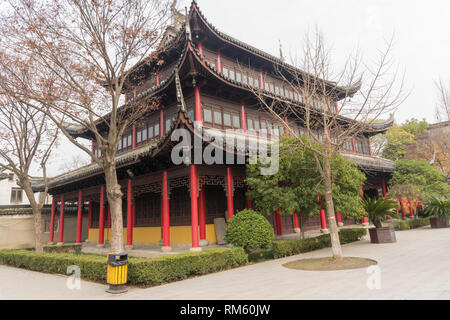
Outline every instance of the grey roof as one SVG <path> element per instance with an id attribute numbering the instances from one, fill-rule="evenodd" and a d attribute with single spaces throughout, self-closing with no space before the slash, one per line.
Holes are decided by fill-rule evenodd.
<path id="1" fill-rule="evenodd" d="M 393 161 L 379 157 L 375 156 L 371 156 L 349 153 L 341 152 L 343 157 L 356 163 L 361 169 L 388 172 L 393 172 L 395 169 L 395 165 Z"/>

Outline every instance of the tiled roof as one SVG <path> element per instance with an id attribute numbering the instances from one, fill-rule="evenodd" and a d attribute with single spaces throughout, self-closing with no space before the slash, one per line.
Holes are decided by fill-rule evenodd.
<path id="1" fill-rule="evenodd" d="M 379 157 L 356 154 L 352 153 L 348 153 L 342 152 L 343 157 L 354 162 L 361 168 L 367 170 L 371 170 L 388 172 L 392 172 L 396 169 L 393 161 Z"/>

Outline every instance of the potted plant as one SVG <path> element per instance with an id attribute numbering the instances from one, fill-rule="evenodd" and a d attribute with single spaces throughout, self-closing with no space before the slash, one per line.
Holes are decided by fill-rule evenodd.
<path id="1" fill-rule="evenodd" d="M 382 199 L 368 198 L 364 198 L 363 201 L 363 205 L 370 221 L 376 228 L 370 228 L 369 231 L 371 243 L 391 243 L 396 242 L 395 232 L 393 227 L 383 227 L 382 222 L 388 216 L 397 217 L 395 211 L 398 207 L 397 202 L 393 200 L 381 198 Z"/>
<path id="2" fill-rule="evenodd" d="M 450 200 L 439 198 L 437 197 L 433 197 L 428 200 L 425 209 L 426 216 L 430 216 L 430 222 L 431 228 L 445 228 L 449 227 L 450 209 Z"/>

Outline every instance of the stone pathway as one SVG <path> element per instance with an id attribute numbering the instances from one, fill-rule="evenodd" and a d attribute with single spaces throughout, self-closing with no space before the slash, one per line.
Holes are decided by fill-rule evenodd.
<path id="1" fill-rule="evenodd" d="M 368 274 L 366 269 L 334 271 L 303 271 L 284 268 L 281 264 L 301 258 L 330 256 L 329 248 L 291 257 L 250 265 L 235 269 L 145 289 L 130 287 L 128 293 L 117 296 L 112 296 L 104 292 L 107 286 L 82 280 L 80 290 L 71 290 L 66 286 L 68 277 L 39 273 L 0 265 L 0 299 L 185 299 L 336 299 L 450 299 L 450 229 L 433 229 L 427 228 L 396 232 L 398 242 L 393 244 L 371 244 L 368 239 L 343 246 L 345 256 L 364 257 L 377 260 L 380 274 L 380 289 L 369 289 L 367 285 L 368 279 L 374 279 L 374 273 Z M 376 281 L 368 283 L 376 286 Z"/>

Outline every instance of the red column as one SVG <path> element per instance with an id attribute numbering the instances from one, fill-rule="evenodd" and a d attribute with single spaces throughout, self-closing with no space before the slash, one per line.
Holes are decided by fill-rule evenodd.
<path id="1" fill-rule="evenodd" d="M 259 73 L 260 79 L 259 78 L 260 85 L 260 89 L 264 90 L 262 89 L 264 89 L 264 82 L 262 69 L 261 68 Z"/>
<path id="2" fill-rule="evenodd" d="M 246 133 L 247 129 L 246 116 L 245 111 L 245 107 L 243 99 L 241 102 L 241 112 L 242 126 L 243 132 Z"/>
<path id="3" fill-rule="evenodd" d="M 232 220 L 231 219 L 234 213 L 233 194 L 233 182 L 232 171 L 230 167 L 227 167 L 227 204 L 228 216 L 228 220 Z"/>
<path id="4" fill-rule="evenodd" d="M 371 157 L 372 155 L 372 151 L 371 147 L 370 138 L 368 138 L 369 153 Z"/>
<path id="5" fill-rule="evenodd" d="M 170 217 L 168 205 L 168 188 L 167 175 L 167 171 L 163 171 L 162 192 L 163 201 L 162 199 L 163 209 L 163 223 L 164 221 L 163 230 L 163 246 L 166 247 L 170 247 Z"/>
<path id="6" fill-rule="evenodd" d="M 199 42 L 198 45 L 198 50 L 201 56 L 202 58 L 203 56 L 203 47 L 202 42 Z"/>
<path id="7" fill-rule="evenodd" d="M 399 201 L 400 203 L 402 214 L 402 219 L 405 219 L 406 215 L 404 205 L 402 197 Z"/>
<path id="8" fill-rule="evenodd" d="M 219 72 L 222 72 L 221 55 L 221 53 L 220 48 L 217 52 L 217 68 Z"/>
<path id="9" fill-rule="evenodd" d="M 111 226 L 111 211 L 109 203 L 108 202 L 107 211 L 107 222 L 106 226 L 107 230 L 106 238 L 109 242 L 111 239 L 110 240 Z"/>
<path id="10" fill-rule="evenodd" d="M 98 244 L 99 246 L 103 246 L 104 244 L 104 186 L 101 186 L 100 191 L 100 202 L 99 207 L 100 205 L 99 222 L 99 227 Z"/>
<path id="11" fill-rule="evenodd" d="M 49 243 L 53 243 L 54 239 L 54 228 L 55 210 L 55 197 L 53 196 L 52 198 L 51 213 L 50 227 L 49 234 Z"/>
<path id="12" fill-rule="evenodd" d="M 135 123 L 133 123 L 132 128 L 132 149 L 135 149 L 136 145 L 136 130 Z"/>
<path id="13" fill-rule="evenodd" d="M 281 216 L 279 210 L 278 208 L 275 214 L 276 222 L 276 231 L 277 235 L 281 235 L 283 234 L 282 231 L 282 227 Z"/>
<path id="14" fill-rule="evenodd" d="M 414 215 L 410 199 L 408 197 L 407 201 L 408 209 L 409 207 L 410 217 L 412 217 L 413 219 Z"/>
<path id="15" fill-rule="evenodd" d="M 364 217 L 362 220 L 363 225 L 368 225 L 368 217 Z M 360 186 L 360 194 L 361 198 L 364 198 L 364 195 L 363 188 L 364 187 Z"/>
<path id="16" fill-rule="evenodd" d="M 343 225 L 342 220 L 342 216 L 340 212 L 338 211 L 337 213 L 338 225 Z"/>
<path id="17" fill-rule="evenodd" d="M 92 203 L 93 202 L 89 201 L 88 212 L 88 231 L 91 227 L 91 223 L 92 207 Z"/>
<path id="18" fill-rule="evenodd" d="M 206 211 L 205 204 L 205 188 L 204 184 L 201 188 L 199 195 L 199 214 L 200 234 L 200 240 L 206 240 L 206 214 L 205 209 Z"/>
<path id="19" fill-rule="evenodd" d="M 201 102 L 200 87 L 198 86 L 196 86 L 194 90 L 195 90 L 195 121 L 200 122 L 202 121 L 201 106 Z"/>
<path id="20" fill-rule="evenodd" d="M 386 186 L 384 178 L 382 180 L 383 196 L 385 198 L 387 197 L 386 192 Z"/>
<path id="21" fill-rule="evenodd" d="M 58 243 L 63 243 L 64 224 L 64 195 L 61 195 L 60 215 L 59 230 L 59 236 Z"/>
<path id="22" fill-rule="evenodd" d="M 297 212 L 294 212 L 294 227 L 295 229 L 299 229 L 299 225 Z"/>
<path id="23" fill-rule="evenodd" d="M 164 110 L 160 109 L 160 136 L 161 138 L 164 134 L 164 124 L 163 111 Z"/>
<path id="24" fill-rule="evenodd" d="M 128 179 L 127 190 L 127 246 L 132 246 L 132 229 L 133 231 L 132 222 L 132 209 L 131 190 L 131 179 Z"/>
<path id="25" fill-rule="evenodd" d="M 77 220 L 77 226 L 76 243 L 79 244 L 81 243 L 82 229 L 82 192 L 80 189 L 78 197 L 78 210 L 77 215 L 78 213 Z"/>
<path id="26" fill-rule="evenodd" d="M 159 86 L 160 84 L 159 70 L 158 72 L 157 70 L 156 75 L 156 85 Z"/>
<path id="27" fill-rule="evenodd" d="M 352 138 L 353 152 L 356 153 L 357 151 L 356 147 L 355 140 L 356 139 Z"/>
<path id="28" fill-rule="evenodd" d="M 163 210 L 164 206 L 164 202 L 162 193 L 162 189 L 161 192 L 161 198 L 160 209 L 161 225 L 161 240 L 162 242 L 164 238 L 163 234 L 164 224 L 164 212 Z"/>
<path id="29" fill-rule="evenodd" d="M 321 228 L 322 230 L 326 230 L 327 228 L 325 215 L 325 211 L 324 209 L 320 209 L 320 214 Z"/>
<path id="30" fill-rule="evenodd" d="M 190 165 L 190 184 L 191 206 L 191 213 L 192 235 L 192 250 L 199 250 L 198 225 L 198 202 L 197 195 L 198 191 L 197 186 L 197 170 L 196 165 Z"/>

